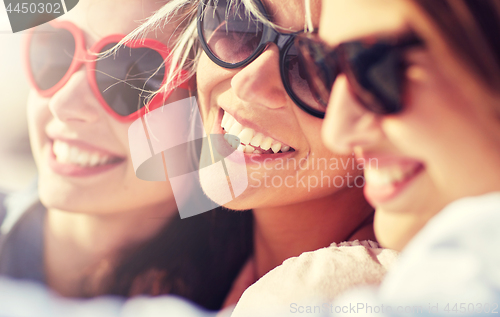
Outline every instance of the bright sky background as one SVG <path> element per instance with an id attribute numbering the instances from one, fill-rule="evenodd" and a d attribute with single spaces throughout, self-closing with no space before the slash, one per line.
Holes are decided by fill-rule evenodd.
<path id="1" fill-rule="evenodd" d="M 2 0 L 2 3 L 0 3 L 0 32 L 2 33 L 7 32 L 11 32 L 11 29 L 7 14 L 5 7 Z"/>
<path id="2" fill-rule="evenodd" d="M 26 112 L 27 97 L 29 86 L 25 74 L 22 56 L 23 56 L 21 46 L 23 39 L 23 32 L 13 34 L 10 25 L 3 1 L 0 1 L 0 191 L 7 189 L 7 190 L 20 189 L 28 185 L 35 173 L 35 169 L 31 155 L 29 152 L 29 146 L 27 133 Z"/>

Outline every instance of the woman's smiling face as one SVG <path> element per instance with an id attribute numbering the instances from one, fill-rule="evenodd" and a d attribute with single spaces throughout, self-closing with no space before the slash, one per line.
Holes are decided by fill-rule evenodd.
<path id="1" fill-rule="evenodd" d="M 376 207 L 375 220 L 375 231 L 378 239 L 386 247 L 400 249 L 436 214 L 449 203 L 462 197 L 483 194 L 498 188 L 498 164 L 500 157 L 498 141 L 500 137 L 498 115 L 492 105 L 491 93 L 485 90 L 451 48 L 447 46 L 425 14 L 411 1 L 373 0 L 352 0 L 346 1 L 324 0 L 319 35 L 332 48 L 343 42 L 363 39 L 396 38 L 414 31 L 424 42 L 424 46 L 407 50 L 404 54 L 405 68 L 403 109 L 400 113 L 382 116 L 366 110 L 352 93 L 345 75 L 339 75 L 333 87 L 324 123 L 323 138 L 330 149 L 341 152 L 355 152 L 357 156 L 377 162 L 365 171 L 366 181 L 365 194 L 372 205 Z"/>
<path id="2" fill-rule="evenodd" d="M 28 103 L 28 119 L 32 149 L 39 172 L 39 195 L 46 207 L 69 211 L 100 214 L 118 213 L 126 211 L 134 211 L 145 212 L 149 207 L 163 213 L 175 210 L 175 203 L 170 182 L 149 182 L 138 179 L 135 175 L 129 151 L 128 134 L 130 122 L 120 122 L 107 113 L 92 91 L 88 80 L 86 67 L 82 66 L 72 76 L 65 85 L 52 96 L 48 98 L 43 97 L 33 90 Z M 103 37 L 112 34 L 126 34 L 138 26 L 137 20 L 145 18 L 155 10 L 160 9 L 160 4 L 153 1 L 129 0 L 81 0 L 78 5 L 61 19 L 72 22 L 84 32 L 87 49 Z"/>
<path id="3" fill-rule="evenodd" d="M 322 120 L 307 114 L 297 107 L 287 94 L 280 77 L 279 50 L 275 44 L 271 44 L 252 62 L 244 67 L 236 69 L 227 69 L 217 66 L 204 52 L 200 58 L 197 70 L 198 95 L 202 115 L 206 132 L 212 134 L 224 134 L 228 132 L 239 136 L 241 143 L 233 146 L 244 152 L 247 174 L 231 175 L 231 183 L 244 182 L 248 179 L 248 186 L 242 195 L 228 203 L 226 207 L 239 210 L 252 208 L 284 206 L 326 197 L 349 187 L 356 187 L 353 180 L 362 173 L 351 155 L 339 156 L 331 153 L 321 142 L 320 135 Z M 303 30 L 305 21 L 305 0 L 265 0 L 263 4 L 271 18 L 272 22 L 281 27 L 279 31 L 289 33 Z M 228 186 L 224 184 L 213 183 L 215 178 L 208 174 L 201 174 L 201 183 L 206 193 L 217 202 L 216 186 Z M 317 27 L 320 7 L 319 1 L 311 1 L 312 23 Z M 363 178 L 357 177 L 358 189 L 364 184 Z M 232 144 L 224 141 L 221 147 L 230 148 Z M 232 164 L 239 164 L 226 159 L 229 171 Z"/>

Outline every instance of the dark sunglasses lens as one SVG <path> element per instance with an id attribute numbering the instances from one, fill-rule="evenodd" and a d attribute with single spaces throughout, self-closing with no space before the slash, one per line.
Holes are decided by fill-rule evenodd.
<path id="1" fill-rule="evenodd" d="M 301 106 L 305 106 L 313 112 L 317 112 L 319 114 L 324 114 L 326 108 L 326 104 L 318 93 L 318 90 L 315 86 L 314 80 L 310 73 L 312 70 L 305 61 L 303 57 L 299 55 L 299 51 L 296 45 L 292 45 L 287 51 L 285 57 L 283 66 L 284 68 L 284 72 L 285 80 L 293 96 L 292 98 L 299 102 Z"/>
<path id="2" fill-rule="evenodd" d="M 381 114 L 395 113 L 401 110 L 402 100 L 402 89 L 404 65 L 402 56 L 400 51 L 387 44 L 380 43 L 370 46 L 359 42 L 344 45 L 344 56 L 346 60 L 347 76 L 356 96 L 368 110 Z"/>
<path id="3" fill-rule="evenodd" d="M 336 60 L 326 54 L 326 50 L 320 42 L 312 40 L 304 36 L 298 36 L 292 46 L 287 52 L 285 60 L 285 79 L 290 87 L 295 98 L 299 99 L 302 107 L 306 108 L 305 110 L 319 117 L 323 117 L 326 110 L 332 87 L 338 73 L 338 69 Z"/>
<path id="4" fill-rule="evenodd" d="M 203 40 L 207 45 L 212 54 L 225 63 L 236 64 L 245 60 L 251 56 L 258 48 L 263 34 L 263 25 L 253 16 L 247 12 L 241 3 L 233 4 L 229 7 L 228 0 L 222 0 L 216 1 L 210 0 L 204 8 L 204 12 L 202 16 L 202 30 Z"/>
<path id="5" fill-rule="evenodd" d="M 122 116 L 127 116 L 139 110 L 147 104 L 152 95 L 160 89 L 165 76 L 165 69 L 163 65 L 163 57 L 156 51 L 149 48 L 131 48 L 123 46 L 114 54 L 96 61 L 95 77 L 98 88 L 102 96 L 113 111 Z M 113 47 L 117 44 L 110 43 L 102 49 L 102 53 Z"/>
<path id="6" fill-rule="evenodd" d="M 36 29 L 32 36 L 29 46 L 29 63 L 32 76 L 39 90 L 47 90 L 53 87 L 62 79 L 69 69 L 72 62 L 76 47 L 75 41 L 73 36 L 68 30 L 62 29 L 58 29 L 46 24 Z"/>

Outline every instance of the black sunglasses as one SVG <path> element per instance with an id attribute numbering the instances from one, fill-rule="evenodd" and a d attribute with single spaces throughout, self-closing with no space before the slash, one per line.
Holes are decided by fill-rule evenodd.
<path id="1" fill-rule="evenodd" d="M 342 73 L 346 75 L 350 88 L 355 96 L 366 109 L 378 114 L 395 114 L 403 109 L 403 102 L 406 65 L 404 57 L 405 50 L 423 45 L 423 41 L 413 34 L 409 34 L 392 40 L 385 39 L 376 41 L 355 41 L 342 43 L 333 49 L 320 40 L 316 34 L 303 34 L 295 38 L 296 45 L 299 49 L 299 57 L 307 72 L 307 81 L 314 96 L 321 106 L 314 110 L 325 113 L 333 85 L 338 75 Z"/>
<path id="2" fill-rule="evenodd" d="M 266 48 L 270 42 L 278 46 L 280 54 L 280 72 L 285 89 L 292 100 L 302 109 L 312 115 L 320 118 L 324 118 L 324 112 L 318 111 L 322 106 L 312 93 L 307 80 L 307 73 L 302 60 L 298 58 L 298 48 L 295 44 L 295 39 L 297 35 L 304 32 L 290 33 L 281 33 L 260 21 L 252 14 L 247 11 L 241 3 L 231 5 L 227 0 L 202 0 L 198 10 L 198 32 L 201 44 L 205 52 L 212 61 L 222 67 L 230 69 L 239 68 L 247 65 L 257 58 Z M 258 8 L 265 17 L 269 17 L 261 1 L 254 1 Z"/>

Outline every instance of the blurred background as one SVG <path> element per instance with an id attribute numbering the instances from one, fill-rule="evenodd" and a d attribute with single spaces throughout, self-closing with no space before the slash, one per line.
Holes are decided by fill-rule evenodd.
<path id="1" fill-rule="evenodd" d="M 23 32 L 12 34 L 8 18 L 2 2 L 0 12 L 0 191 L 12 191 L 22 189 L 31 183 L 36 173 L 36 168 L 30 151 L 27 127 L 26 112 L 26 105 L 29 88 L 28 82 L 24 74 L 23 53 L 21 49 L 23 38 Z"/>

